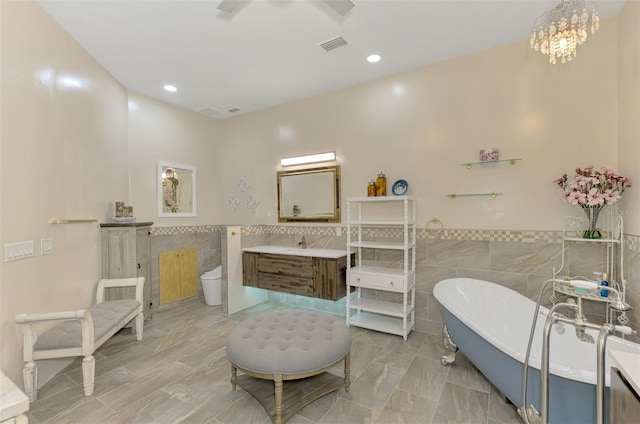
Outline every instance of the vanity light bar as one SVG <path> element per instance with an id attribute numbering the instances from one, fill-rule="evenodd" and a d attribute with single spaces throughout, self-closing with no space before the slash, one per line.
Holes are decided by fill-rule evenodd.
<path id="1" fill-rule="evenodd" d="M 328 152 L 322 153 L 309 155 L 286 158 L 281 158 L 281 166 L 290 166 L 304 164 L 319 162 L 334 161 L 336 158 L 335 152 Z"/>

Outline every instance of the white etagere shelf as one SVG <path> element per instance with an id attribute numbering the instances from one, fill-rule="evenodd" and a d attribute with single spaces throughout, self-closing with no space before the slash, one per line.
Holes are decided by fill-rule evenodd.
<path id="1" fill-rule="evenodd" d="M 383 196 L 379 197 L 356 197 L 347 199 L 347 250 L 356 251 L 357 262 L 353 268 L 348 256 L 347 273 L 348 294 L 353 286 L 357 289 L 355 293 L 347 296 L 347 324 L 369 329 L 402 336 L 406 340 L 408 335 L 415 327 L 415 255 L 416 233 L 416 209 L 415 200 L 408 196 Z M 383 263 L 363 260 L 362 249 L 401 250 L 403 254 L 401 267 L 390 267 Z M 368 240 L 368 228 L 400 230 L 402 242 Z M 363 297 L 362 289 L 385 292 L 394 292 L 402 295 L 402 302 L 397 302 L 367 297 Z M 382 219 L 378 217 L 368 217 L 367 214 L 375 213 L 376 206 L 383 203 L 391 204 L 393 211 L 386 210 L 378 213 L 393 215 Z"/>
<path id="2" fill-rule="evenodd" d="M 567 254 L 566 243 L 587 243 L 604 244 L 606 252 L 606 264 L 604 270 L 593 270 L 607 272 L 610 286 L 619 291 L 624 301 L 626 293 L 626 282 L 624 272 L 623 217 L 619 216 L 607 216 L 602 233 L 604 238 L 596 239 L 583 238 L 579 236 L 588 224 L 584 217 L 569 217 L 564 220 L 562 232 L 561 263 L 559 267 L 553 269 L 553 279 L 565 280 L 589 278 L 585 276 L 578 277 L 567 275 L 560 276 L 567 263 Z M 573 296 L 578 296 L 588 300 L 603 302 L 609 301 L 608 297 L 601 297 L 599 289 L 586 292 L 582 291 L 578 292 L 570 286 L 560 282 L 553 282 L 554 293 Z M 614 317 L 610 309 L 606 307 L 606 322 L 612 322 Z M 618 318 L 619 323 L 625 324 L 627 320 L 626 313 L 622 313 Z M 551 298 L 553 303 L 558 302 L 555 294 Z M 599 281 L 593 281 L 599 284 Z"/>

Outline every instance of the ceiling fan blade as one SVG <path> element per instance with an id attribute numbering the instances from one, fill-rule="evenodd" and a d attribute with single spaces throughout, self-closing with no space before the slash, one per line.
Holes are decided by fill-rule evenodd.
<path id="1" fill-rule="evenodd" d="M 232 13 L 239 7 L 242 2 L 242 0 L 222 0 L 220 4 L 217 7 L 217 9 L 227 13 Z"/>
<path id="2" fill-rule="evenodd" d="M 323 0 L 323 2 L 337 13 L 343 16 L 345 15 L 355 6 L 353 2 L 349 0 Z"/>

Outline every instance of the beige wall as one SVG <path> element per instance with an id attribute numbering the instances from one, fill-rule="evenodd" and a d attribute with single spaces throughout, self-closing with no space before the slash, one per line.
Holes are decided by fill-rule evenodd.
<path id="1" fill-rule="evenodd" d="M 581 211 L 562 203 L 560 189 L 551 182 L 563 173 L 588 164 L 617 166 L 618 111 L 617 104 L 617 22 L 616 18 L 603 21 L 599 32 L 580 48 L 576 62 L 551 67 L 542 55 L 530 49 L 526 40 L 281 106 L 239 117 L 226 123 L 222 157 L 230 159 L 221 165 L 222 179 L 234 181 L 244 176 L 256 190 L 260 205 L 254 215 L 241 208 L 234 213 L 225 207 L 226 221 L 276 224 L 276 174 L 280 157 L 335 150 L 342 167 L 342 197 L 366 195 L 366 183 L 381 170 L 387 173 L 389 185 L 399 177 L 408 180 L 410 194 L 417 197 L 419 225 L 423 226 L 432 217 L 437 216 L 450 228 L 517 229 L 560 229 L 562 217 Z M 523 158 L 517 165 L 464 169 L 460 163 L 476 160 L 479 149 L 498 146 L 502 158 Z M 486 192 L 504 192 L 499 198 L 446 198 L 444 194 Z M 233 184 L 222 188 L 223 200 L 233 194 Z"/>
<path id="2" fill-rule="evenodd" d="M 129 124 L 128 128 L 130 168 L 130 187 L 136 215 L 154 222 L 154 226 L 211 225 L 220 221 L 220 192 L 219 154 L 220 122 L 196 113 L 182 109 L 143 95 L 129 92 Z M 197 217 L 161 218 L 157 217 L 157 183 L 156 178 L 158 161 L 196 167 L 197 185 Z"/>
<path id="3" fill-rule="evenodd" d="M 103 221 L 107 218 L 110 203 L 116 199 L 129 200 L 127 142 L 127 91 L 73 40 L 35 3 L 2 1 L 1 42 L 2 75 L 1 88 L 1 200 L 2 220 L 0 224 L 2 244 L 31 240 L 35 241 L 35 254 L 33 258 L 2 264 L 0 287 L 1 309 L 0 333 L 2 354 L 1 367 L 8 376 L 21 385 L 21 330 L 11 321 L 17 313 L 42 312 L 81 308 L 91 304 L 100 270 L 100 234 L 98 224 L 48 225 L 49 218 L 94 218 Z M 53 238 L 54 251 L 52 255 L 40 256 L 40 238 Z M 47 364 L 40 368 L 45 379 L 47 375 Z"/>
<path id="4" fill-rule="evenodd" d="M 623 199 L 626 213 L 625 232 L 631 234 L 640 235 L 640 1 L 627 1 L 619 17 L 618 70 L 618 96 L 619 118 L 618 168 L 632 179 L 634 186 Z"/>

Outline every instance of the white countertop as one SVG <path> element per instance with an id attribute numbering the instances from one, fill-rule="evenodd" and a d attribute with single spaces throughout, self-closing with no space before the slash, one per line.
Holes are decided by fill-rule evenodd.
<path id="1" fill-rule="evenodd" d="M 310 248 L 306 249 L 295 247 L 271 245 L 262 245 L 264 246 L 259 246 L 244 248 L 241 250 L 244 252 L 259 253 L 275 254 L 295 256 L 330 258 L 336 259 L 347 255 L 347 251 L 338 249 Z"/>
<path id="2" fill-rule="evenodd" d="M 637 394 L 640 394 L 640 354 L 616 350 L 609 350 L 608 353 L 614 364 L 633 388 Z"/>
<path id="3" fill-rule="evenodd" d="M 16 386 L 12 380 L 6 377 L 4 373 L 0 371 L 0 422 L 1 422 L 24 413 L 29 410 L 29 401 L 27 396 Z"/>

